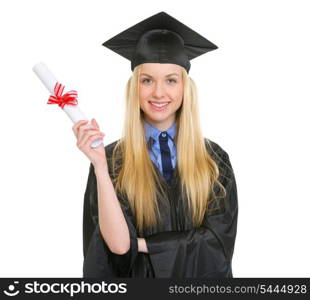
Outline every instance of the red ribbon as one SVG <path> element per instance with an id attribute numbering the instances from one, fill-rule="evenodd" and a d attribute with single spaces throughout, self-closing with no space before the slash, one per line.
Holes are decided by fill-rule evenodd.
<path id="1" fill-rule="evenodd" d="M 77 97 L 77 91 L 72 90 L 70 91 L 69 91 L 63 95 L 62 94 L 65 87 L 65 86 L 57 82 L 55 85 L 54 90 L 54 95 L 51 95 L 48 100 L 47 104 L 57 104 L 63 109 L 65 105 L 76 105 L 78 104 Z"/>

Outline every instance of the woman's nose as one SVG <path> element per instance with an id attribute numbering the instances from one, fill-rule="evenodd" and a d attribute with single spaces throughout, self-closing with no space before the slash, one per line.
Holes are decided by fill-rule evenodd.
<path id="1" fill-rule="evenodd" d="M 154 97 L 159 98 L 160 98 L 165 95 L 163 94 L 165 93 L 163 85 L 161 83 L 157 82 L 155 85 L 153 93 Z"/>

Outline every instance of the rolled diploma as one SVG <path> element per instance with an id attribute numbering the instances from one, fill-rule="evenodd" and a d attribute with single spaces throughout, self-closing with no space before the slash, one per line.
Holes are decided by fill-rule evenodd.
<path id="1" fill-rule="evenodd" d="M 52 73 L 43 62 L 41 62 L 36 64 L 33 68 L 34 73 L 36 74 L 51 94 L 54 95 L 54 88 L 57 82 L 57 81 L 53 74 Z M 72 121 L 74 123 L 75 123 L 81 120 L 87 120 L 87 119 L 83 112 L 79 109 L 78 105 L 65 105 L 63 109 Z M 92 142 L 91 146 L 92 148 L 96 148 L 98 146 L 103 142 L 102 138 L 99 138 Z M 65 88 L 63 94 L 65 94 L 67 90 L 69 89 Z M 87 123 L 90 124 L 90 122 Z"/>

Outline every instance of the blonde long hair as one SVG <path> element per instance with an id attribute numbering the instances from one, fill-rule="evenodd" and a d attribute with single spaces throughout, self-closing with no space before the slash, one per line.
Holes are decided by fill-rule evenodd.
<path id="1" fill-rule="evenodd" d="M 116 161 L 121 158 L 121 163 L 117 172 L 118 176 L 114 177 L 114 182 L 116 190 L 127 197 L 132 211 L 135 216 L 137 229 L 142 233 L 143 227 L 156 227 L 160 213 L 156 199 L 158 195 L 166 197 L 166 193 L 161 184 L 158 176 L 149 156 L 143 121 L 143 113 L 140 109 L 139 98 L 139 78 L 141 65 L 138 65 L 134 70 L 126 85 L 126 100 L 125 119 L 122 137 L 115 146 L 112 157 L 112 170 L 117 170 Z M 186 193 L 187 203 L 192 217 L 193 227 L 199 227 L 202 223 L 210 201 L 214 183 L 218 183 L 225 193 L 225 189 L 218 180 L 219 174 L 218 166 L 208 153 L 201 130 L 196 85 L 183 67 L 182 74 L 184 90 L 182 103 L 176 114 L 176 121 L 177 129 L 176 133 L 177 161 L 177 166 L 180 178 L 182 193 Z"/>

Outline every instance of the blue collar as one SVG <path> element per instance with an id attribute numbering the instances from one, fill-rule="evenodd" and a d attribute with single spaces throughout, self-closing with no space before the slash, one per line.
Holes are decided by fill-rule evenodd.
<path id="1" fill-rule="evenodd" d="M 145 133 L 146 141 L 148 142 L 150 137 L 151 137 L 156 141 L 157 141 L 159 136 L 162 131 L 161 131 L 147 122 L 145 120 L 144 123 Z M 167 130 L 166 131 L 171 139 L 174 140 L 176 133 L 176 123 L 173 123 L 171 127 Z"/>

